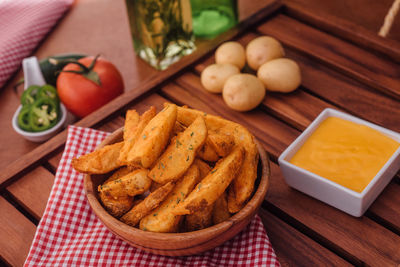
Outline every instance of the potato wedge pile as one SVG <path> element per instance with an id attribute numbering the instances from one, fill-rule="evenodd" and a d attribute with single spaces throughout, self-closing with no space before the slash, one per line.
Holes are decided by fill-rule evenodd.
<path id="1" fill-rule="evenodd" d="M 146 231 L 159 232 L 185 232 L 199 230 L 224 221 L 242 209 L 252 195 L 257 174 L 258 152 L 252 136 L 247 129 L 236 123 L 196 110 L 165 103 L 163 110 L 157 113 L 153 106 L 141 115 L 134 110 L 127 110 L 122 142 L 106 146 L 93 152 L 72 160 L 72 166 L 79 172 L 90 174 L 109 174 L 109 178 L 98 186 L 99 198 L 105 208 L 112 216 L 129 225 Z"/>

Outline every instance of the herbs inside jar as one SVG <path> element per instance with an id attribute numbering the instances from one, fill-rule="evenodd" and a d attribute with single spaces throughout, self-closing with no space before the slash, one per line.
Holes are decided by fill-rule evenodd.
<path id="1" fill-rule="evenodd" d="M 195 50 L 194 37 L 192 27 L 191 9 L 189 0 L 126 0 L 130 24 L 135 50 L 137 54 L 155 68 L 161 70 L 166 69 L 168 66 L 177 61 L 183 56 L 191 53 Z"/>

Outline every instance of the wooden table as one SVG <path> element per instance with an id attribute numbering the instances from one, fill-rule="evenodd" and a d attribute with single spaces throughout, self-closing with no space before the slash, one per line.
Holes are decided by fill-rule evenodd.
<path id="1" fill-rule="evenodd" d="M 72 51 L 93 54 L 99 53 L 114 62 L 121 71 L 125 81 L 126 93 L 75 124 L 111 132 L 122 126 L 126 109 L 137 109 L 140 113 L 153 105 L 160 109 L 164 102 L 169 101 L 199 109 L 211 114 L 217 114 L 245 125 L 260 141 L 270 156 L 272 173 L 270 189 L 259 213 L 282 266 L 345 265 L 397 266 L 400 262 L 400 180 L 397 174 L 362 218 L 355 218 L 288 187 L 285 183 L 277 162 L 277 157 L 307 126 L 324 108 L 331 106 L 396 131 L 400 132 L 400 45 L 394 41 L 379 38 L 375 34 L 348 22 L 327 16 L 313 13 L 292 4 L 282 6 L 278 1 L 254 1 L 258 14 L 249 16 L 256 8 L 242 4 L 242 16 L 247 19 L 239 26 L 214 40 L 200 42 L 196 53 L 182 60 L 166 71 L 158 72 L 136 57 L 133 51 L 125 8 L 123 1 L 100 0 L 96 1 L 78 1 L 72 9 L 41 45 L 35 54 L 39 57 Z M 26 257 L 38 223 L 44 211 L 66 138 L 66 130 L 44 144 L 35 144 L 25 140 L 14 133 L 11 127 L 11 117 L 18 105 L 18 98 L 10 87 L 22 74 L 18 74 L 1 93 L 0 118 L 1 136 L 0 159 L 0 211 L 0 264 L 22 265 Z M 246 45 L 253 37 L 266 34 L 274 36 L 283 43 L 288 57 L 298 61 L 304 78 L 301 87 L 291 94 L 269 93 L 261 105 L 252 112 L 240 113 L 228 109 L 220 96 L 207 93 L 201 86 L 199 76 L 202 69 L 213 61 L 212 51 L 220 42 L 233 38 Z"/>

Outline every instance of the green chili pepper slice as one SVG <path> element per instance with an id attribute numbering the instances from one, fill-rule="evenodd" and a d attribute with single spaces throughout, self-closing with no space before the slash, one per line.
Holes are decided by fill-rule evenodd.
<path id="1" fill-rule="evenodd" d="M 60 110 L 59 112 L 59 106 L 57 102 L 49 98 L 43 98 L 37 100 L 30 106 L 29 117 L 29 122 L 32 131 L 37 132 L 46 130 L 51 128 L 58 122 Z"/>
<path id="2" fill-rule="evenodd" d="M 24 106 L 33 104 L 37 98 L 37 95 L 41 88 L 42 87 L 35 85 L 31 85 L 33 86 L 28 87 L 23 93 L 21 97 L 21 104 Z"/>
<path id="3" fill-rule="evenodd" d="M 55 88 L 52 86 L 47 84 L 43 86 L 42 86 L 39 91 L 36 98 L 37 100 L 43 98 L 49 98 L 55 100 L 53 101 L 59 102 L 59 100 L 56 88 Z"/>
<path id="4" fill-rule="evenodd" d="M 30 106 L 26 106 L 21 109 L 19 114 L 18 117 L 18 126 L 23 130 L 28 131 L 32 131 L 30 124 L 29 117 L 30 110 Z"/>

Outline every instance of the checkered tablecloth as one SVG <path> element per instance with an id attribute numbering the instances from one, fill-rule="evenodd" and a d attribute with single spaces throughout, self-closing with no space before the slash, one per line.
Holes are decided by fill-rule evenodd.
<path id="1" fill-rule="evenodd" d="M 43 38 L 50 30 L 70 6 L 74 0 L 0 0 L 0 89 L 10 77 L 21 65 L 22 59 L 29 56 Z"/>
<path id="2" fill-rule="evenodd" d="M 82 127 L 68 126 L 68 137 L 63 155 L 56 173 L 55 181 L 43 216 L 38 226 L 29 254 L 25 263 L 25 266 L 161 266 L 280 266 L 260 218 L 257 215 L 243 231 L 231 240 L 212 250 L 198 255 L 182 257 L 171 257 L 155 255 L 138 249 L 119 239 L 105 227 L 92 211 L 85 196 L 83 185 L 83 175 L 75 171 L 70 165 L 72 158 L 93 151 L 98 144 L 107 137 L 108 133 Z"/>

